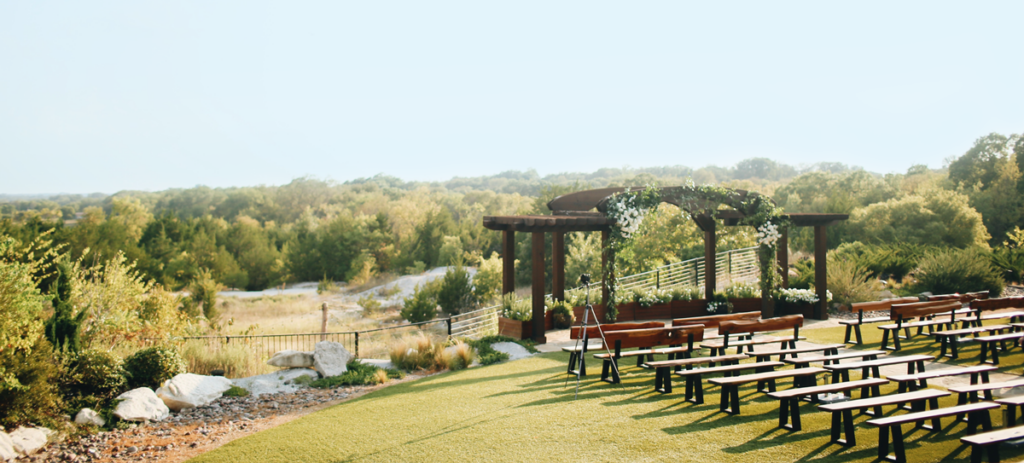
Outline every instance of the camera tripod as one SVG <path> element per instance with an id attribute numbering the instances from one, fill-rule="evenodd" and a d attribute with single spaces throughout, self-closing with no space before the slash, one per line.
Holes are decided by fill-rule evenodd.
<path id="1" fill-rule="evenodd" d="M 581 376 L 585 360 L 584 356 L 587 350 L 587 346 L 589 339 L 586 334 L 589 323 L 590 314 L 593 314 L 594 323 L 602 340 L 602 344 L 608 355 L 613 370 L 616 377 L 620 377 L 619 371 L 614 357 L 608 346 L 604 333 L 595 311 L 589 300 L 590 278 L 589 274 L 583 274 L 580 279 L 584 286 L 586 292 L 585 307 L 582 325 L 580 327 L 580 334 L 577 338 L 575 347 L 573 352 L 579 351 L 577 360 L 578 364 L 575 371 L 576 375 L 576 388 L 574 399 L 578 398 Z M 580 338 L 585 342 L 582 348 L 580 346 Z M 568 380 L 568 376 L 564 385 L 567 386 Z M 619 386 L 623 387 L 620 381 Z"/>

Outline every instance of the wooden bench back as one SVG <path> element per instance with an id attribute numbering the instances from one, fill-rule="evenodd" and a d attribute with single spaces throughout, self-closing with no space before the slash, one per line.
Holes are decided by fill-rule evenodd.
<path id="1" fill-rule="evenodd" d="M 976 311 L 993 310 L 1011 308 L 1024 308 L 1024 297 L 1020 296 L 1008 297 L 989 299 L 977 299 L 970 302 L 970 308 Z"/>
<path id="2" fill-rule="evenodd" d="M 655 322 L 614 323 L 604 324 L 600 325 L 601 331 L 607 335 L 609 332 L 616 331 L 656 328 L 665 328 L 664 322 Z M 587 327 L 585 334 L 586 339 L 600 338 L 597 325 Z M 580 339 L 580 335 L 583 331 L 581 326 L 572 326 L 570 332 L 570 339 Z"/>
<path id="3" fill-rule="evenodd" d="M 701 324 L 707 328 L 718 327 L 720 323 L 725 321 L 748 320 L 755 320 L 760 318 L 761 312 L 743 312 L 738 313 L 715 315 L 677 319 L 672 319 L 672 326 L 681 326 Z"/>
<path id="4" fill-rule="evenodd" d="M 960 294 L 932 295 L 928 297 L 928 301 L 940 301 L 957 300 L 962 303 L 968 303 L 977 299 L 987 299 L 989 291 L 982 291 L 980 292 L 972 292 Z"/>
<path id="5" fill-rule="evenodd" d="M 893 304 L 890 311 L 890 319 L 896 321 L 905 320 L 937 314 L 954 311 L 961 308 L 960 300 L 941 300 L 937 301 L 930 301 L 900 304 Z"/>
<path id="6" fill-rule="evenodd" d="M 767 319 L 749 320 L 729 321 L 721 322 L 719 326 L 719 334 L 727 335 L 734 334 L 752 334 L 762 332 L 780 331 L 787 329 L 794 329 L 794 333 L 803 323 L 803 316 L 799 314 Z"/>
<path id="7" fill-rule="evenodd" d="M 617 354 L 621 349 L 630 348 L 649 348 L 658 346 L 679 345 L 688 344 L 692 349 L 692 343 L 703 341 L 704 325 L 687 325 L 689 326 L 641 329 L 606 332 L 605 338 L 610 346 L 614 346 Z"/>
<path id="8" fill-rule="evenodd" d="M 862 312 L 885 311 L 890 310 L 893 304 L 899 304 L 910 303 L 919 301 L 918 297 L 905 297 L 903 298 L 891 299 L 878 301 L 854 303 L 850 305 L 850 311 L 864 313 Z"/>

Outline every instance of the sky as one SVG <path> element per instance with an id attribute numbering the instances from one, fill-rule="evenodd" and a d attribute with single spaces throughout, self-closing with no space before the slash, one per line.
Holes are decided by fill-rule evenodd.
<path id="1" fill-rule="evenodd" d="M 750 157 L 768 157 L 794 166 L 836 161 L 883 173 L 900 172 L 917 163 L 939 168 L 986 133 L 1024 133 L 1024 64 L 1019 19 L 1024 16 L 1024 2 L 862 1 L 851 2 L 524 1 L 510 2 L 386 1 L 263 2 L 259 1 L 71 2 L 0 0 L 0 194 L 80 193 L 282 184 L 306 175 L 338 182 L 382 173 L 407 180 L 434 181 L 534 168 L 542 175 L 620 167 L 732 165 Z"/>

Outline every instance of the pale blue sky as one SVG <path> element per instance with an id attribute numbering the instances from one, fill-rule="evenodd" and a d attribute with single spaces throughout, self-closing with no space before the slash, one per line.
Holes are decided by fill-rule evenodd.
<path id="1" fill-rule="evenodd" d="M 1024 132 L 1023 2 L 712 2 L 494 1 L 226 2 L 61 2 L 0 0 L 0 194 L 115 192 L 124 189 L 158 190 L 173 187 L 281 184 L 304 174 L 341 181 L 383 173 L 409 180 L 437 180 L 535 168 L 541 174 L 625 166 L 728 165 L 759 155 L 795 165 L 834 160 L 880 172 L 903 171 L 913 163 L 938 167 L 988 132 Z"/>

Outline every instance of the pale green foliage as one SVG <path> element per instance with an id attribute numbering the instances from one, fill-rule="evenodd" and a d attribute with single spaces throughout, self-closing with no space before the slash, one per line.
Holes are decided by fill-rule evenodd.
<path id="1" fill-rule="evenodd" d="M 983 224 L 981 215 L 968 205 L 968 197 L 957 192 L 932 188 L 916 194 L 871 205 L 853 212 L 849 225 L 850 233 L 866 243 L 896 242 L 942 246 L 966 247 L 974 245 L 986 247 L 989 235 Z"/>
<path id="2" fill-rule="evenodd" d="M 142 204 L 139 198 L 131 197 L 114 197 L 111 201 L 111 211 L 110 220 L 119 223 L 124 226 L 129 239 L 133 242 L 138 242 L 142 235 L 147 223 L 153 219 L 153 215 L 151 214 L 146 206 Z"/>
<path id="3" fill-rule="evenodd" d="M 217 308 L 217 292 L 221 289 L 221 285 L 214 279 L 209 270 L 205 269 L 201 269 L 188 287 L 191 294 L 189 305 L 193 313 L 197 313 L 200 310 L 207 320 L 213 321 L 217 320 L 219 316 L 219 312 Z"/>
<path id="4" fill-rule="evenodd" d="M 464 266 L 462 256 L 457 256 L 453 260 L 442 279 L 437 292 L 437 302 L 445 314 L 451 315 L 458 314 L 465 310 L 473 307 L 475 303 L 471 281 L 471 276 Z"/>
<path id="5" fill-rule="evenodd" d="M 502 296 L 502 317 L 519 321 L 532 321 L 532 303 L 530 298 L 521 298 L 512 293 Z"/>
<path id="6" fill-rule="evenodd" d="M 412 296 L 404 299 L 403 307 L 400 312 L 401 317 L 412 323 L 417 323 L 430 320 L 436 316 L 437 308 L 437 300 L 436 295 L 437 285 L 435 280 L 423 286 L 417 286 Z"/>
<path id="7" fill-rule="evenodd" d="M 445 236 L 442 238 L 443 242 L 438 252 L 438 259 L 437 261 L 439 265 L 454 265 L 455 261 L 463 258 L 463 245 L 460 237 L 456 236 Z"/>
<path id="8" fill-rule="evenodd" d="M 734 283 L 724 289 L 725 294 L 729 298 L 757 298 L 761 297 L 761 291 L 758 284 L 754 283 L 753 284 L 745 283 Z"/>
<path id="9" fill-rule="evenodd" d="M 836 258 L 830 254 L 827 264 L 827 286 L 833 296 L 833 300 L 839 303 L 844 304 L 877 300 L 880 289 L 878 280 L 870 276 L 869 270 L 854 259 L 846 258 Z"/>
<path id="10" fill-rule="evenodd" d="M 501 288 L 502 266 L 502 259 L 498 253 L 494 252 L 489 259 L 482 259 L 477 271 L 472 279 L 474 297 L 483 304 L 488 304 L 499 296 Z"/>
<path id="11" fill-rule="evenodd" d="M 1012 231 L 1007 232 L 1007 239 L 1002 245 L 1013 248 L 1024 248 L 1024 230 L 1022 230 L 1018 227 L 1015 226 Z"/>
<path id="12" fill-rule="evenodd" d="M 989 290 L 991 297 L 997 297 L 1005 287 L 1005 283 L 999 271 L 991 262 L 985 250 L 978 248 L 966 249 L 940 249 L 927 253 L 921 261 L 919 268 L 915 276 L 918 281 L 915 289 L 919 291 L 928 291 L 934 294 L 947 294 Z"/>
<path id="13" fill-rule="evenodd" d="M 580 285 L 579 279 L 582 274 L 590 274 L 595 281 L 600 279 L 601 271 L 601 245 L 599 233 L 574 232 L 569 238 L 567 246 L 565 269 L 566 284 L 570 287 Z"/>
<path id="14" fill-rule="evenodd" d="M 703 288 L 699 288 L 694 286 L 683 286 L 672 288 L 670 292 L 673 301 L 690 301 L 703 298 Z"/>
<path id="15" fill-rule="evenodd" d="M 0 235 L 0 351 L 29 352 L 43 333 L 43 324 L 40 316 L 44 309 L 43 303 L 47 299 L 36 287 L 33 274 L 42 264 L 41 258 L 30 249 L 20 248 L 19 243 L 12 238 Z M 0 365 L 0 391 L 21 386 L 18 380 Z"/>

